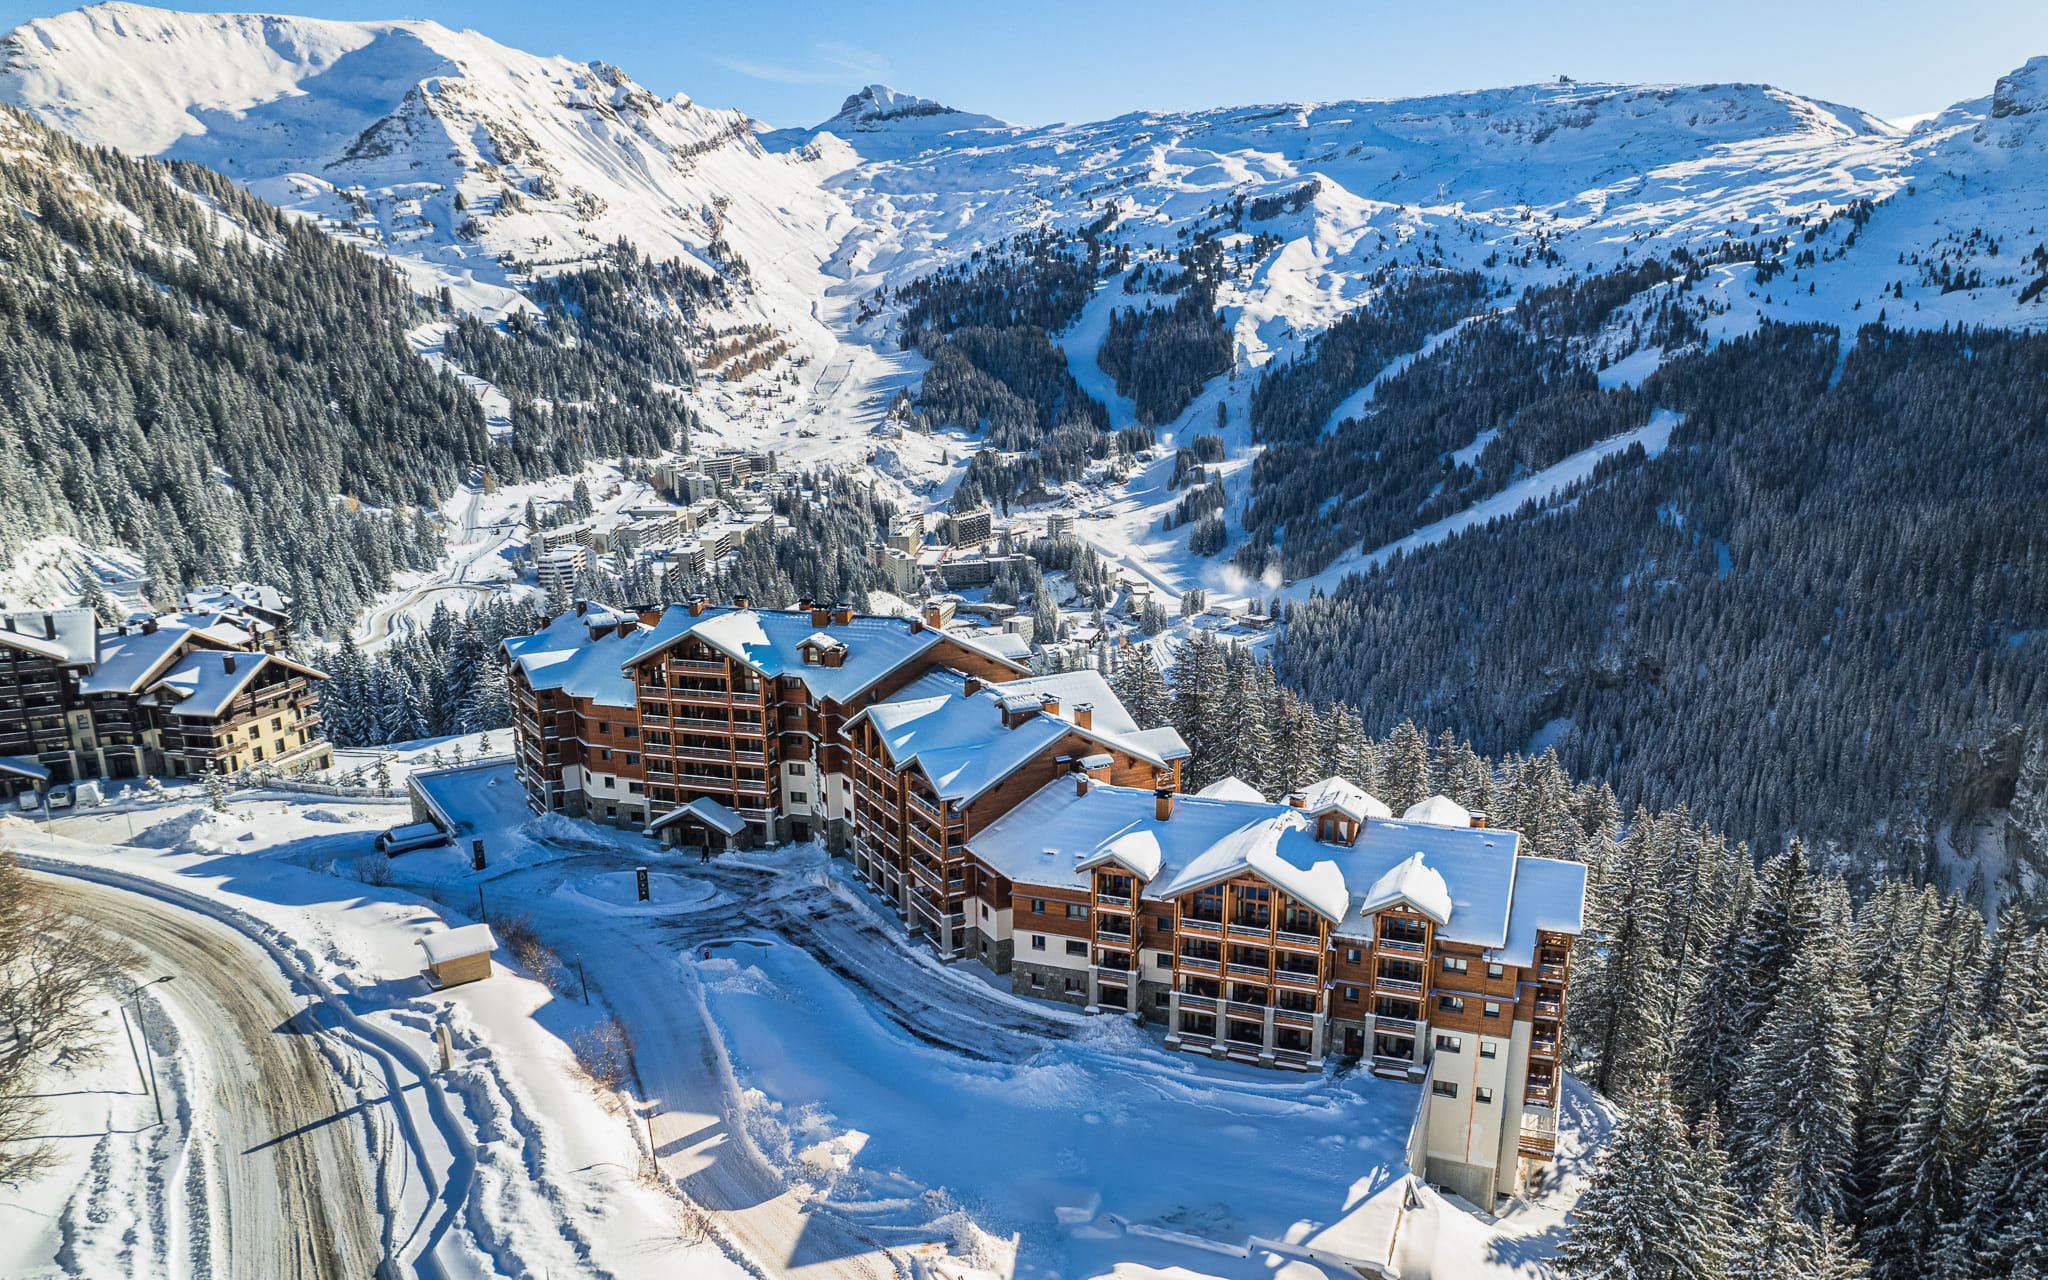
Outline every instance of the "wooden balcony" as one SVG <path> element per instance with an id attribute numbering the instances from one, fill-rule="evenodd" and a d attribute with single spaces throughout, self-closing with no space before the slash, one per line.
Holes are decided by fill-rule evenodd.
<path id="1" fill-rule="evenodd" d="M 1540 976 L 1547 979 L 1562 981 L 1566 975 L 1566 965 L 1562 963 L 1540 963 L 1537 967 Z"/>
<path id="2" fill-rule="evenodd" d="M 1376 989 L 1396 993 L 1419 996 L 1423 989 L 1421 982 L 1377 976 L 1373 978 L 1373 985 Z"/>
<path id="3" fill-rule="evenodd" d="M 1415 955 L 1425 955 L 1427 950 L 1425 944 L 1397 938 L 1381 937 L 1377 943 L 1379 949 Z"/>
<path id="4" fill-rule="evenodd" d="M 1317 1015 L 1313 1012 L 1275 1008 L 1274 1019 L 1276 1025 L 1286 1026 L 1302 1029 L 1313 1029 Z"/>
<path id="5" fill-rule="evenodd" d="M 1534 1011 L 1536 1017 L 1554 1021 L 1561 1018 L 1561 1001 L 1555 1000 L 1546 1000 L 1540 998 L 1534 1001 Z"/>
<path id="6" fill-rule="evenodd" d="M 1230 938 L 1256 942 L 1264 944 L 1271 942 L 1272 934 L 1271 927 L 1233 921 L 1227 925 L 1226 934 Z"/>
<path id="7" fill-rule="evenodd" d="M 1319 952 L 1324 948 L 1324 941 L 1317 935 L 1296 933 L 1278 929 L 1274 934 L 1274 938 L 1281 947 L 1297 950 L 1305 950 Z"/>
<path id="8" fill-rule="evenodd" d="M 1113 965 L 1099 964 L 1093 967 L 1099 983 L 1112 986 L 1128 987 L 1131 979 L 1130 971 L 1126 968 L 1120 968 Z"/>
<path id="9" fill-rule="evenodd" d="M 1184 915 L 1179 919 L 1179 927 L 1182 932 L 1220 937 L 1222 933 L 1221 921 L 1212 921 Z"/>
<path id="10" fill-rule="evenodd" d="M 1096 893 L 1095 902 L 1098 907 L 1116 911 L 1129 912 L 1132 907 L 1132 899 L 1127 896 L 1105 893 Z"/>
<path id="11" fill-rule="evenodd" d="M 1218 973 L 1222 970 L 1219 961 L 1180 954 L 1176 959 L 1176 968 L 1205 973 Z"/>
<path id="12" fill-rule="evenodd" d="M 1227 1014 L 1243 1020 L 1263 1022 L 1270 1006 L 1230 1000 L 1225 1000 L 1224 1009 Z"/>
<path id="13" fill-rule="evenodd" d="M 1217 1002 L 1214 998 L 1182 993 L 1179 997 L 1178 1004 L 1181 1011 L 1213 1014 L 1217 1007 Z"/>
<path id="14" fill-rule="evenodd" d="M 1419 1034 L 1420 1025 L 1416 1020 L 1380 1015 L 1375 1018 L 1375 1030 L 1403 1034 Z"/>
<path id="15" fill-rule="evenodd" d="M 1293 989 L 1301 990 L 1320 991 L 1322 986 L 1322 979 L 1318 972 L 1300 972 L 1283 969 L 1275 969 L 1273 977 L 1278 984 Z"/>
<path id="16" fill-rule="evenodd" d="M 932 799 L 914 790 L 908 793 L 911 807 L 935 823 L 939 823 L 943 821 L 940 805 Z"/>
<path id="17" fill-rule="evenodd" d="M 1263 980 L 1268 976 L 1270 971 L 1268 967 L 1261 965 L 1257 966 L 1234 963 L 1227 963 L 1224 971 L 1237 976 L 1253 977 Z"/>
<path id="18" fill-rule="evenodd" d="M 715 660 L 680 658 L 671 657 L 667 664 L 670 670 L 700 673 L 713 673 L 724 674 L 728 669 L 728 662 L 723 659 Z"/>

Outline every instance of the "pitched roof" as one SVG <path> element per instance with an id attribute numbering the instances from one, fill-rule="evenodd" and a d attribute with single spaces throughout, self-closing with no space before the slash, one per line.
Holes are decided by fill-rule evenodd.
<path id="1" fill-rule="evenodd" d="M 1514 938 L 1537 927 L 1568 933 L 1579 930 L 1584 892 L 1584 868 L 1519 854 L 1520 835 L 1512 831 L 1369 818 L 1354 845 L 1317 842 L 1310 813 L 1287 805 L 1188 795 L 1174 795 L 1169 819 L 1159 820 L 1153 791 L 1097 783 L 1082 794 L 1064 779 L 1048 785 L 968 840 L 968 850 L 993 870 L 1019 884 L 1086 887 L 1090 868 L 1114 861 L 1145 881 L 1145 898 L 1168 899 L 1249 871 L 1331 919 L 1348 936 L 1368 933 L 1370 914 L 1398 900 L 1439 920 L 1439 938 L 1491 948 L 1510 946 L 1510 916 L 1520 903 L 1541 926 L 1514 920 Z M 1519 887 L 1525 870 L 1536 865 L 1536 884 L 1524 895 Z"/>
<path id="2" fill-rule="evenodd" d="M 1194 794 L 1201 797 L 1243 801 L 1253 803 L 1265 803 L 1265 796 L 1235 776 L 1229 776 L 1210 784 Z"/>
<path id="3" fill-rule="evenodd" d="M 1304 794 L 1304 809 L 1313 816 L 1329 812 L 1336 812 L 1355 821 L 1363 821 L 1369 818 L 1392 818 L 1390 807 L 1341 776 L 1333 776 L 1312 785 Z"/>
<path id="4" fill-rule="evenodd" d="M 1471 813 L 1443 794 L 1436 794 L 1407 808 L 1402 815 L 1402 820 L 1408 822 L 1457 827 L 1469 827 L 1471 823 Z"/>
<path id="5" fill-rule="evenodd" d="M 207 650 L 190 654 L 149 685 L 145 696 L 155 698 L 159 705 L 167 705 L 175 715 L 210 719 L 219 716 L 228 704 L 255 680 L 260 672 L 274 665 L 324 680 L 326 673 L 269 653 L 224 652 Z"/>
<path id="6" fill-rule="evenodd" d="M 711 827 L 729 835 L 738 835 L 746 830 L 746 821 L 730 808 L 710 797 L 699 797 L 664 814 L 649 824 L 647 831 L 654 832 L 678 823 L 686 817 L 694 817 Z"/>
<path id="7" fill-rule="evenodd" d="M 87 665 L 95 660 L 99 625 L 97 616 L 91 609 L 70 608 L 43 610 L 26 610 L 0 615 L 0 643 L 69 665 Z"/>

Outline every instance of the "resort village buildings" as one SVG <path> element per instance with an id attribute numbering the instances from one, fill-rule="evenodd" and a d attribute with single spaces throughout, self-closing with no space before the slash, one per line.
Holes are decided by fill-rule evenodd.
<path id="1" fill-rule="evenodd" d="M 293 773 L 330 767 L 333 752 L 321 730 L 318 687 L 325 674 L 282 655 L 289 633 L 288 602 L 267 587 L 211 588 L 187 597 L 184 611 L 136 617 L 118 626 L 104 626 L 90 609 L 33 610 L 0 615 L 0 789 L 10 796 L 33 787 L 99 778 L 184 777 L 262 767 Z"/>
<path id="2" fill-rule="evenodd" d="M 1143 1018 L 1179 1050 L 1269 1067 L 1318 1070 L 1334 1055 L 1425 1083 L 1415 1142 L 1429 1178 L 1484 1206 L 1554 1154 L 1560 1034 L 1585 896 L 1585 867 L 1524 851 L 1520 837 L 1438 795 L 1399 815 L 1342 777 L 1272 802 L 1232 778 L 1193 796 L 1179 790 L 1187 747 L 1173 729 L 1137 725 L 1096 671 L 1033 676 L 1015 660 L 941 627 L 942 614 L 882 619 L 839 609 L 761 610 L 696 602 L 636 614 L 582 605 L 537 634 L 506 641 L 521 778 L 532 806 L 647 830 L 668 842 L 717 847 L 775 839 L 824 838 L 941 958 L 979 963 L 1018 993 Z"/>

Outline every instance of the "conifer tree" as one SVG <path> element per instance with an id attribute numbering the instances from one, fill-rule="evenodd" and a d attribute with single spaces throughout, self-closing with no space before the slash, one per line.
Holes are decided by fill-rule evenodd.
<path id="1" fill-rule="evenodd" d="M 2030 1012 L 2018 1030 L 2019 1067 L 2018 1080 L 1992 1115 L 1988 1150 L 1971 1171 L 1965 1189 L 1963 1217 L 1945 1228 L 1937 1260 L 1944 1274 L 1963 1280 L 2002 1280 L 2030 1267 L 2048 1271 L 2048 1182 L 2048 1006 Z"/>
<path id="2" fill-rule="evenodd" d="M 1718 1157 L 1710 1144 L 1690 1144 L 1677 1111 L 1666 1094 L 1654 1089 L 1618 1124 L 1610 1148 L 1601 1156 L 1574 1213 L 1566 1239 L 1554 1262 L 1557 1272 L 1570 1280 L 1725 1280 L 1730 1204 Z"/>
<path id="3" fill-rule="evenodd" d="M 1381 758 L 1381 783 L 1387 793 L 1379 796 L 1397 816 L 1413 805 L 1429 797 L 1431 771 L 1428 739 L 1412 721 L 1404 719 L 1391 734 Z"/>
<path id="4" fill-rule="evenodd" d="M 1135 723 L 1143 730 L 1172 724 L 1171 708 L 1166 688 L 1156 665 L 1146 650 L 1140 649 L 1135 657 L 1125 661 L 1116 674 L 1111 685 Z"/>
<path id="5" fill-rule="evenodd" d="M 1608 874 L 1588 895 L 1596 914 L 1579 951 L 1592 963 L 1577 975 L 1569 1013 L 1572 1035 L 1594 1061 L 1588 1083 L 1601 1093 L 1626 1100 L 1662 1087 L 1670 1028 L 1665 998 L 1671 977 L 1663 948 L 1666 935 L 1662 824 L 1639 819 L 1608 866 Z"/>

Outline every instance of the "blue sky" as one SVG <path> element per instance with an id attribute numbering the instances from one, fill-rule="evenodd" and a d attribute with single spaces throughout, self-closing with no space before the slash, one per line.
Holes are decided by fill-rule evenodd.
<path id="1" fill-rule="evenodd" d="M 337 18 L 420 17 L 478 30 L 529 52 L 611 61 L 658 93 L 684 92 L 708 105 L 739 107 L 774 125 L 812 124 L 834 113 L 845 95 L 872 81 L 1027 124 L 1103 118 L 1131 111 L 1363 96 L 1406 96 L 1554 78 L 1654 81 L 1760 81 L 1897 119 L 1986 94 L 1997 76 L 2048 50 L 2048 4 L 2040 0 L 1949 0 L 1937 6 L 1893 0 L 1726 0 L 1713 4 L 1588 2 L 1428 4 L 1317 0 L 1043 0 L 1009 4 L 784 0 L 750 4 L 664 4 L 638 0 L 388 0 L 384 3 L 283 0 L 278 4 L 166 6 L 282 11 Z M 71 6 L 0 0 L 0 29 Z"/>

